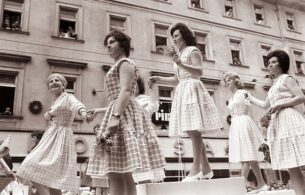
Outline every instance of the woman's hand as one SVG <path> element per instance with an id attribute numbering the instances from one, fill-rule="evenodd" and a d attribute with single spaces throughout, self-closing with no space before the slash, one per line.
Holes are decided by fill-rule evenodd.
<path id="1" fill-rule="evenodd" d="M 182 64 L 181 61 L 180 56 L 178 54 L 174 54 L 172 60 L 173 58 L 173 60 L 177 65 L 181 65 Z"/>
<path id="2" fill-rule="evenodd" d="M 279 110 L 283 108 L 284 107 L 280 104 L 274 104 L 276 105 L 272 106 L 271 107 L 269 110 L 270 113 L 273 114 Z"/>
<path id="3" fill-rule="evenodd" d="M 92 122 L 96 116 L 97 114 L 97 113 L 95 109 L 90 109 L 92 110 L 88 110 L 87 113 L 87 120 L 88 122 Z"/>
<path id="4" fill-rule="evenodd" d="M 105 140 L 110 137 L 116 132 L 118 131 L 119 127 L 119 123 L 120 119 L 116 117 L 112 117 L 111 120 L 106 129 L 102 134 L 101 139 Z"/>

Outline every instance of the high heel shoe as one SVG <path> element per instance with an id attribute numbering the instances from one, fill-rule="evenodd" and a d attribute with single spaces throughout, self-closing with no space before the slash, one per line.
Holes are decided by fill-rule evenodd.
<path id="1" fill-rule="evenodd" d="M 193 176 L 188 176 L 183 179 L 182 182 L 187 182 L 196 181 L 200 180 L 201 177 L 203 177 L 201 170 L 199 173 Z"/>
<path id="2" fill-rule="evenodd" d="M 214 176 L 214 174 L 212 170 L 206 174 L 201 176 L 200 179 L 203 180 L 208 179 L 212 179 Z M 201 173 L 202 173 L 202 172 L 201 171 Z"/>

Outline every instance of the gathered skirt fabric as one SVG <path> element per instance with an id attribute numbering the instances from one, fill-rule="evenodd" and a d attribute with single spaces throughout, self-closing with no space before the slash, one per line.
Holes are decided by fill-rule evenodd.
<path id="1" fill-rule="evenodd" d="M 235 115 L 232 117 L 229 135 L 229 162 L 236 163 L 247 161 L 263 161 L 264 157 L 263 153 L 258 151 L 259 146 L 264 143 L 264 139 L 260 131 L 255 123 L 249 115 L 245 114 Z"/>
<path id="2" fill-rule="evenodd" d="M 270 123 L 268 130 L 267 138 L 269 143 L 272 167 L 274 170 L 278 170 L 299 167 L 305 165 L 305 120 L 304 115 L 299 112 L 293 107 L 289 107 L 281 110 L 277 113 L 273 114 Z"/>
<path id="3" fill-rule="evenodd" d="M 194 131 L 207 132 L 213 130 L 218 130 L 223 127 L 216 107 L 214 102 L 210 95 L 201 81 L 197 79 L 183 79 L 185 80 L 180 80 L 178 85 L 177 85 L 173 100 L 172 105 L 169 124 L 169 136 L 180 136 L 185 135 L 186 131 Z"/>
<path id="4" fill-rule="evenodd" d="M 63 189 L 71 191 L 78 191 L 79 185 L 77 174 L 77 167 L 76 156 L 73 132 L 72 128 L 60 126 L 52 125 L 47 129 L 39 143 L 28 155 L 24 160 L 18 169 L 16 174 L 20 179 L 26 183 L 29 181 L 38 183 L 54 189 Z"/>

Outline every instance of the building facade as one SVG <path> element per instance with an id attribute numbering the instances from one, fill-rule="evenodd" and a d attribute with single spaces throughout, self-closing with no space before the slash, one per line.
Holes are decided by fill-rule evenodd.
<path id="1" fill-rule="evenodd" d="M 160 52 L 160 45 L 172 45 L 168 30 L 175 22 L 183 22 L 190 26 L 197 38 L 199 48 L 204 56 L 202 81 L 212 96 L 221 116 L 225 128 L 205 137 L 208 143 L 210 159 L 215 162 L 212 167 L 216 169 L 228 169 L 226 147 L 229 128 L 227 102 L 231 94 L 222 81 L 224 72 L 231 70 L 239 74 L 247 89 L 256 97 L 265 98 L 272 82 L 268 75 L 265 58 L 269 51 L 276 49 L 283 49 L 291 55 L 290 74 L 297 79 L 302 89 L 305 89 L 304 59 L 305 27 L 301 21 L 305 16 L 305 3 L 297 0 L 142 0 L 0 0 L 0 135 L 1 139 L 11 133 L 12 137 L 11 153 L 14 157 L 24 157 L 31 146 L 30 132 L 46 129 L 47 123 L 42 116 L 52 103 L 47 88 L 46 79 L 52 72 L 62 73 L 68 80 L 67 92 L 72 93 L 89 108 L 107 106 L 107 99 L 104 91 L 103 80 L 112 63 L 103 44 L 105 35 L 113 29 L 119 29 L 130 35 L 132 42 L 131 58 L 135 61 L 145 82 L 150 75 L 173 76 L 172 59 Z M 189 169 L 188 164 L 191 160 L 192 152 L 187 150 L 190 141 L 187 137 L 179 141 L 168 138 L 167 133 L 169 115 L 174 86 L 160 83 L 155 90 L 160 100 L 160 110 L 154 114 L 152 119 L 160 136 L 160 140 L 170 166 L 168 170 Z M 80 157 L 87 157 L 94 138 L 93 126 L 101 121 L 101 115 L 89 125 L 77 118 L 74 123 L 77 149 Z M 252 113 L 256 120 L 265 112 L 261 109 L 253 108 Z M 181 154 L 185 163 L 182 168 L 177 159 Z M 182 144 L 186 149 L 184 153 L 179 152 Z"/>

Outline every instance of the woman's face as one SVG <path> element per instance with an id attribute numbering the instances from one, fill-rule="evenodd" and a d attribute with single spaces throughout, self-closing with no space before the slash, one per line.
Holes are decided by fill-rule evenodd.
<path id="1" fill-rule="evenodd" d="M 53 76 L 49 81 L 48 86 L 50 92 L 54 94 L 59 94 L 63 92 L 64 88 L 63 84 L 57 76 Z"/>
<path id="2" fill-rule="evenodd" d="M 270 73 L 271 74 L 277 76 L 275 75 L 279 75 L 282 74 L 282 70 L 278 61 L 278 58 L 274 56 L 275 57 L 270 58 L 269 60 L 268 69 Z"/>
<path id="3" fill-rule="evenodd" d="M 115 59 L 119 56 L 123 54 L 121 53 L 124 53 L 123 48 L 121 48 L 118 41 L 113 38 L 115 37 L 110 37 L 107 39 L 107 43 L 106 46 L 108 50 L 109 55 L 113 58 Z"/>
<path id="4" fill-rule="evenodd" d="M 185 41 L 183 39 L 181 34 L 179 30 L 175 30 L 172 36 L 172 38 L 174 43 L 177 47 L 178 48 L 180 49 L 184 47 L 185 45 Z"/>
<path id="5" fill-rule="evenodd" d="M 235 81 L 231 76 L 230 78 L 229 76 L 225 78 L 225 86 L 229 88 L 231 90 L 235 89 L 236 87 Z"/>

